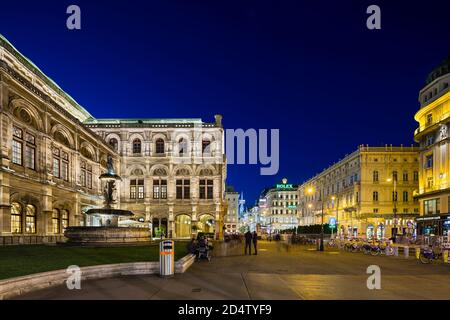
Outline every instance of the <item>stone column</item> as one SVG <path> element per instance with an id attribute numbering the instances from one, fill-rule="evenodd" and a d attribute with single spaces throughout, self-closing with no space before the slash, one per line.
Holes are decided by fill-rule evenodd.
<path id="1" fill-rule="evenodd" d="M 198 227 L 197 224 L 198 221 L 197 216 L 197 205 L 193 204 L 192 206 L 191 221 L 191 237 L 192 235 L 196 237 L 197 237 L 198 231 L 196 228 Z M 197 230 L 194 230 L 195 229 Z"/>
<path id="2" fill-rule="evenodd" d="M 3 152 L 0 156 L 0 235 L 11 234 L 10 215 L 11 210 L 10 207 L 10 173 L 5 171 L 6 168 L 9 168 L 9 158 L 3 156 Z"/>
<path id="3" fill-rule="evenodd" d="M 216 204 L 215 213 L 214 220 L 215 218 L 215 236 L 216 240 L 218 240 L 222 239 L 223 231 L 220 229 L 222 229 L 222 225 L 220 217 L 220 204 Z"/>
<path id="4" fill-rule="evenodd" d="M 42 235 L 47 235 L 52 233 L 52 219 L 53 205 L 52 200 L 53 202 L 52 187 L 48 185 L 42 188 L 43 195 L 42 198 L 42 210 L 41 214 L 37 213 L 37 234 Z"/>

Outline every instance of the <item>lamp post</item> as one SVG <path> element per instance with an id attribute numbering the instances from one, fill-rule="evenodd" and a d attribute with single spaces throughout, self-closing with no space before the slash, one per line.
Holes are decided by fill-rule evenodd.
<path id="1" fill-rule="evenodd" d="M 324 237 L 324 223 L 323 225 L 324 219 L 323 202 L 322 195 L 322 191 L 320 188 L 319 193 L 319 198 L 321 202 L 321 233 L 320 238 L 319 251 L 324 251 L 323 239 Z M 310 195 L 312 195 L 314 193 L 314 189 L 311 187 L 307 189 L 307 193 Z M 307 206 L 311 208 L 313 206 L 310 204 Z"/>
<path id="2" fill-rule="evenodd" d="M 335 224 L 336 226 L 336 237 L 340 237 L 339 222 L 339 197 L 337 196 L 332 196 L 331 198 L 333 201 L 336 200 L 336 220 Z"/>
<path id="3" fill-rule="evenodd" d="M 394 209 L 393 207 L 394 221 L 394 225 L 391 231 L 394 244 L 396 242 L 397 230 L 397 192 L 396 187 L 397 183 L 397 179 L 393 179 L 389 178 L 386 180 L 389 182 L 393 181 L 393 203 Z"/>
<path id="4" fill-rule="evenodd" d="M 321 206 L 321 235 L 320 240 L 319 251 L 324 251 L 324 203 L 322 197 L 322 187 L 319 192 L 320 196 Z"/>

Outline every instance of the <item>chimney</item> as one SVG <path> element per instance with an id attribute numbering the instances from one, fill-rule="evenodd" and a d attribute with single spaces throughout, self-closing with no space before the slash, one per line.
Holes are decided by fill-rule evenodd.
<path id="1" fill-rule="evenodd" d="M 215 122 L 216 126 L 221 127 L 222 127 L 222 115 L 218 114 L 217 114 L 213 117 L 215 117 Z"/>

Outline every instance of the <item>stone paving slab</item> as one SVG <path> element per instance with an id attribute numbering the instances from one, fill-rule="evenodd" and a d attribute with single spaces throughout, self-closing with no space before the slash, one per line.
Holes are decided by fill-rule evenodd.
<path id="1" fill-rule="evenodd" d="M 329 250 L 320 253 L 310 247 L 298 246 L 286 250 L 277 243 L 261 242 L 259 254 L 255 256 L 214 257 L 211 262 L 196 262 L 185 274 L 177 274 L 169 279 L 163 279 L 155 275 L 124 276 L 117 278 L 82 281 L 82 291 L 70 291 L 64 286 L 29 293 L 17 298 L 24 299 L 201 299 L 235 299 L 240 300 L 255 299 L 284 299 L 288 300 L 307 299 L 441 299 L 450 300 L 450 265 L 439 264 L 435 265 L 423 265 L 418 260 L 389 257 L 378 257 L 366 256 L 361 253 L 351 253 Z M 381 290 L 369 290 L 366 285 L 367 277 L 366 270 L 369 265 L 378 265 L 381 269 Z"/>

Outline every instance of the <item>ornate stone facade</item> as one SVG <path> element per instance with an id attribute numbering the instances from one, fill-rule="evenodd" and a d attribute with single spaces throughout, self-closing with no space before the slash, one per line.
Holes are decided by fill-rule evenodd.
<path id="1" fill-rule="evenodd" d="M 119 186 L 118 208 L 134 211 L 140 223 L 144 223 L 156 231 L 164 230 L 166 236 L 189 236 L 194 231 L 216 232 L 216 237 L 220 237 L 222 218 L 226 166 L 223 148 L 223 130 L 220 115 L 214 123 L 204 123 L 200 119 L 132 120 L 97 120 L 12 46 L 6 39 L 0 36 L 0 245 L 7 244 L 53 242 L 63 238 L 63 231 L 66 226 L 75 226 L 89 224 L 83 212 L 103 205 L 102 191 L 104 187 L 98 178 L 106 169 L 108 156 L 112 157 L 114 165 L 123 181 Z"/>
<path id="2" fill-rule="evenodd" d="M 337 220 L 338 232 L 343 236 L 352 236 L 361 236 L 369 238 L 391 236 L 392 229 L 396 226 L 399 234 L 413 232 L 414 220 L 419 214 L 419 204 L 414 195 L 418 188 L 419 174 L 418 149 L 414 147 L 393 146 L 377 147 L 372 147 L 361 145 L 358 149 L 341 160 L 304 183 L 299 188 L 299 225 L 308 225 L 321 224 L 323 205 L 324 223 L 328 223 L 331 216 Z"/>

